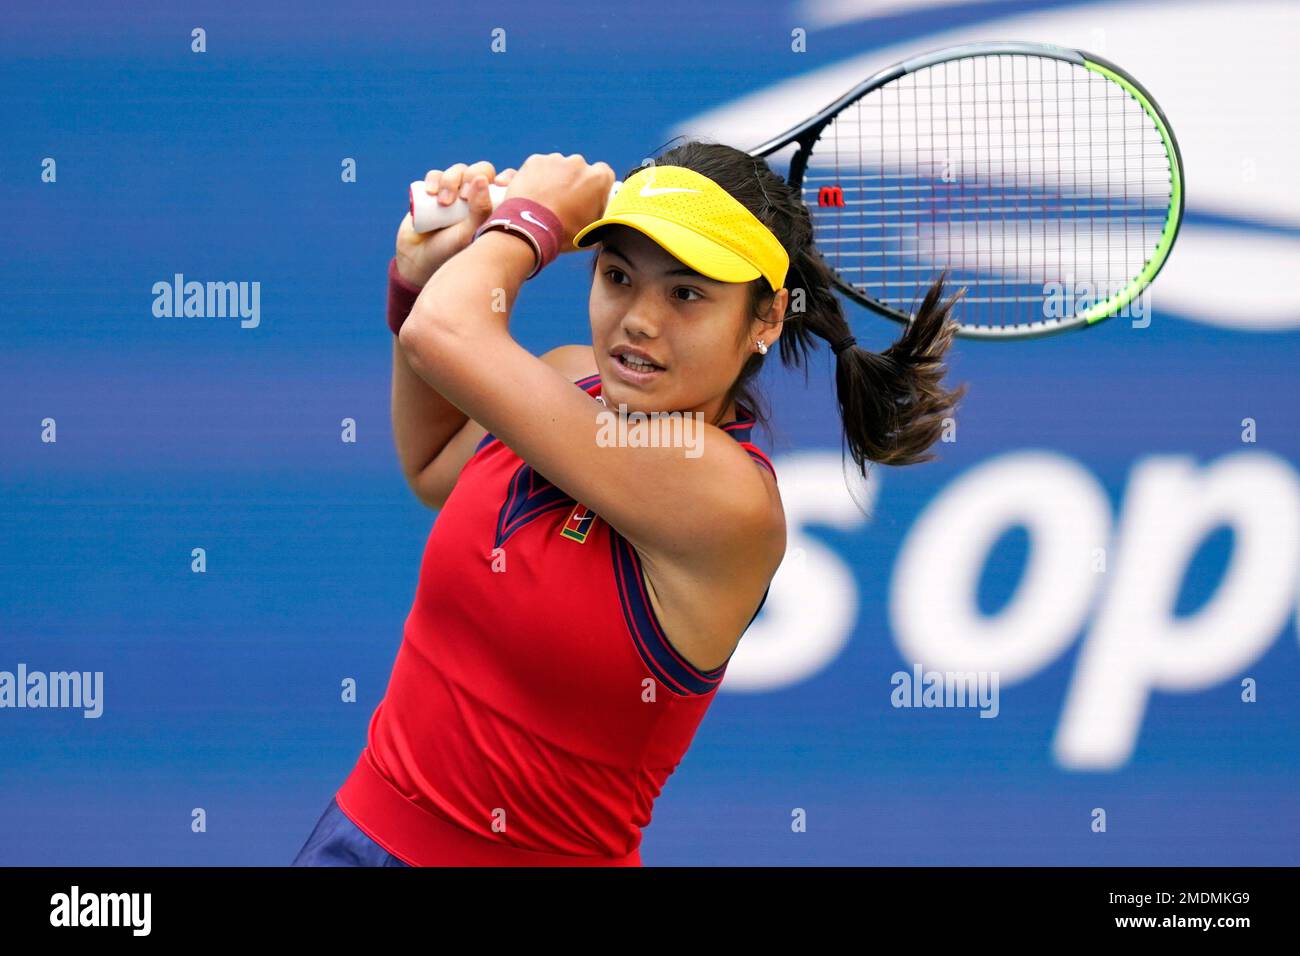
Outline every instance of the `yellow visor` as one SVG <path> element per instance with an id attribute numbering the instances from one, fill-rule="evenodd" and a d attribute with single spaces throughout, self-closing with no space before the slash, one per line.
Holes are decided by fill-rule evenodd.
<path id="1" fill-rule="evenodd" d="M 607 206 L 603 217 L 580 230 L 574 238 L 574 248 L 582 248 L 596 240 L 589 235 L 602 226 L 620 223 L 644 233 L 681 262 L 705 276 L 724 282 L 746 282 L 764 276 L 774 291 L 782 288 L 789 266 L 789 257 L 777 238 L 748 209 L 714 181 L 688 168 L 666 165 L 647 166 L 624 182 Z"/>

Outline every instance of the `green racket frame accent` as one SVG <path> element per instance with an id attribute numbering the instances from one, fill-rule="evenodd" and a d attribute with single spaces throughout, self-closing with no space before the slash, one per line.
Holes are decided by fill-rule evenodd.
<path id="1" fill-rule="evenodd" d="M 1171 182 L 1170 212 L 1155 250 L 1143 268 L 1127 287 L 1105 301 L 1096 305 L 1075 317 L 1077 321 L 1092 324 L 1116 314 L 1124 308 L 1148 286 L 1167 260 L 1181 223 L 1184 204 L 1180 151 L 1164 117 L 1144 89 L 1113 66 L 1090 54 L 1083 53 L 1083 65 L 1125 89 L 1139 104 L 1154 123 L 1161 137 L 1169 159 Z"/>
<path id="2" fill-rule="evenodd" d="M 1040 320 L 1008 326 L 974 326 L 960 323 L 956 335 L 963 338 L 1006 340 L 1054 335 L 1072 329 L 1087 328 L 1123 309 L 1152 281 L 1167 259 L 1182 221 L 1184 201 L 1182 160 L 1175 135 L 1153 97 L 1120 67 L 1085 51 L 1026 41 L 984 41 L 936 50 L 908 59 L 871 76 L 809 118 L 748 151 L 753 156 L 766 157 L 794 143 L 798 146 L 790 162 L 788 183 L 801 191 L 809 158 L 820 136 L 840 112 L 868 94 L 913 71 L 964 58 L 986 55 L 1027 55 L 1059 60 L 1084 68 L 1118 85 L 1139 103 L 1159 132 L 1168 155 L 1171 173 L 1170 211 L 1155 250 L 1134 279 L 1121 292 L 1065 320 Z M 851 300 L 884 317 L 907 325 L 912 319 L 911 313 L 873 300 L 829 266 L 835 288 Z"/>

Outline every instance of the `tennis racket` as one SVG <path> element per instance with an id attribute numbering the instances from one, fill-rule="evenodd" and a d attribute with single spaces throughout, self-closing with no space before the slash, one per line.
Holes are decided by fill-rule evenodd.
<path id="1" fill-rule="evenodd" d="M 797 143 L 787 176 L 810 211 L 816 245 L 844 295 L 878 314 L 906 323 L 937 275 L 946 272 L 950 286 L 966 289 L 952 316 L 964 337 L 1024 338 L 1091 326 L 1132 307 L 1166 262 L 1184 213 L 1181 155 L 1170 125 L 1149 93 L 1122 69 L 1092 54 L 1042 43 L 983 42 L 949 48 L 908 59 L 871 77 L 805 121 L 748 152 L 762 158 Z M 415 230 L 440 228 L 467 215 L 466 200 L 440 207 L 419 180 L 410 187 Z M 493 204 L 504 198 L 506 187 L 491 186 Z"/>

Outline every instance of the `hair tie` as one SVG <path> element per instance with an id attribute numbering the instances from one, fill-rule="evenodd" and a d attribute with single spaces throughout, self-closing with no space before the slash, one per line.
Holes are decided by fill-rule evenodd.
<path id="1" fill-rule="evenodd" d="M 843 338 L 833 343 L 831 347 L 834 354 L 838 357 L 843 351 L 856 343 L 855 336 L 848 335 Z"/>

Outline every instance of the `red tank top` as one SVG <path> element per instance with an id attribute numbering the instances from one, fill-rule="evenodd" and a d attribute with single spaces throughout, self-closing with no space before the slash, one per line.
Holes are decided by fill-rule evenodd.
<path id="1" fill-rule="evenodd" d="M 653 802 L 680 761 L 718 688 L 727 665 L 701 672 L 668 643 L 649 599 L 638 554 L 617 531 L 545 479 L 490 433 L 472 455 L 435 521 L 424 553 L 417 591 L 385 696 L 371 716 L 366 747 L 336 797 L 343 812 L 390 853 L 414 865 L 640 865 L 641 830 L 650 821 Z M 742 403 L 736 420 L 722 426 L 759 464 L 775 473 L 768 458 L 749 441 L 754 415 Z M 595 374 L 576 383 L 594 397 L 600 394 L 600 377 Z"/>

